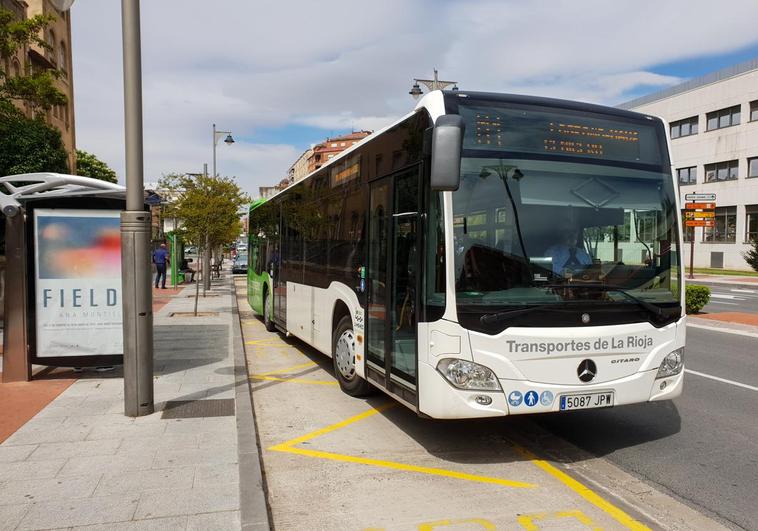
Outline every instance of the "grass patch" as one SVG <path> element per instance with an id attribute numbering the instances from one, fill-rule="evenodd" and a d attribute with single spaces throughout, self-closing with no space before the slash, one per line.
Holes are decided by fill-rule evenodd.
<path id="1" fill-rule="evenodd" d="M 712 268 L 694 268 L 694 272 L 697 274 L 729 275 L 732 276 L 745 276 L 758 277 L 758 272 L 750 271 L 733 270 Z M 689 268 L 686 268 L 686 273 L 689 274 Z"/>

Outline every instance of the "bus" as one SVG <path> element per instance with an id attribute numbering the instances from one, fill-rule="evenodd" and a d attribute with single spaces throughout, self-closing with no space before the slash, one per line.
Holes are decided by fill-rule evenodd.
<path id="1" fill-rule="evenodd" d="M 672 171 L 666 124 L 660 118 L 587 103 L 514 95 L 457 91 L 433 91 L 424 96 L 412 112 L 341 153 L 307 176 L 250 211 L 251 304 L 269 329 L 291 334 L 332 358 L 336 378 L 345 393 L 361 397 L 377 388 L 423 416 L 434 418 L 470 418 L 608 407 L 676 398 L 682 393 L 685 337 L 680 206 Z"/>

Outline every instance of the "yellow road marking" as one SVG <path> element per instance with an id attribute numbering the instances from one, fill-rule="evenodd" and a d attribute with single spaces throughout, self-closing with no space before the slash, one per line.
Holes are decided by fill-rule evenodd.
<path id="1" fill-rule="evenodd" d="M 537 485 L 528 483 L 471 474 L 437 468 L 412 465 L 397 462 L 366 458 L 308 449 L 298 448 L 294 446 L 320 436 L 340 429 L 376 414 L 384 410 L 394 406 L 394 404 L 386 404 L 378 408 L 374 408 L 334 424 L 280 444 L 270 447 L 269 450 L 289 453 L 330 460 L 360 464 L 405 471 L 421 473 L 470 481 L 493 484 L 515 488 L 533 488 Z"/>
<path id="2" fill-rule="evenodd" d="M 476 524 L 487 530 L 496 530 L 496 526 L 488 520 L 479 518 L 471 518 L 469 519 L 439 520 L 440 521 L 428 522 L 419 524 L 418 529 L 420 531 L 432 531 L 437 528 L 447 526 L 466 524 Z"/>
<path id="3" fill-rule="evenodd" d="M 249 376 L 251 380 L 261 380 L 276 381 L 298 383 L 302 384 L 321 385 L 333 386 L 339 384 L 335 381 L 330 381 L 310 380 L 298 378 L 283 378 L 271 376 L 266 376 L 253 374 Z"/>
<path id="4" fill-rule="evenodd" d="M 651 529 L 635 519 L 619 508 L 604 499 L 586 486 L 544 460 L 540 459 L 530 451 L 514 443 L 514 448 L 525 457 L 538 467 L 559 481 L 590 503 L 603 511 L 628 529 L 638 531 L 647 530 Z"/>
<path id="5" fill-rule="evenodd" d="M 311 361 L 311 362 L 301 364 L 281 369 L 260 373 L 255 374 L 256 377 L 274 375 L 285 374 L 298 369 L 305 368 L 318 365 L 316 363 Z"/>
<path id="6" fill-rule="evenodd" d="M 536 531 L 540 529 L 534 520 L 549 520 L 574 518 L 586 526 L 594 531 L 602 531 L 601 527 L 596 526 L 592 520 L 580 510 L 573 510 L 569 511 L 563 511 L 551 513 L 546 512 L 542 513 L 525 514 L 518 517 L 518 521 L 521 526 L 528 531 Z"/>

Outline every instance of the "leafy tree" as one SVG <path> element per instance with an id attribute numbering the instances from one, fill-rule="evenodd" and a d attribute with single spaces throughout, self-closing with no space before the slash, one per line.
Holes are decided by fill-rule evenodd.
<path id="1" fill-rule="evenodd" d="M 68 157 L 59 131 L 38 120 L 29 120 L 9 102 L 0 100 L 0 176 L 37 172 L 49 172 L 68 173 Z"/>
<path id="2" fill-rule="evenodd" d="M 750 266 L 756 271 L 758 271 L 758 238 L 753 238 L 750 242 L 750 247 L 747 251 L 742 253 L 743 257 Z"/>
<path id="3" fill-rule="evenodd" d="M 0 8 L 0 98 L 7 100 L 18 100 L 27 103 L 36 114 L 36 110 L 49 110 L 52 106 L 65 104 L 69 101 L 65 94 L 56 87 L 56 80 L 61 77 L 63 71 L 53 68 L 32 68 L 28 61 L 25 61 L 23 73 L 17 77 L 12 77 L 2 69 L 8 59 L 15 57 L 18 51 L 30 45 L 35 45 L 47 50 L 51 49 L 50 45 L 41 37 L 49 25 L 57 19 L 51 15 L 36 15 L 25 20 L 18 20 L 11 11 Z"/>
<path id="4" fill-rule="evenodd" d="M 237 213 L 242 206 L 249 203 L 249 198 L 239 187 L 234 179 L 225 177 L 201 175 L 191 176 L 184 174 L 169 174 L 162 178 L 159 187 L 169 193 L 165 194 L 173 198 L 164 209 L 164 215 L 182 220 L 182 232 L 189 241 L 203 248 L 203 275 L 204 289 L 208 289 L 210 285 L 209 265 L 211 249 L 218 248 L 236 239 L 241 229 L 241 224 Z M 194 311 L 197 312 L 197 298 Z"/>
<path id="5" fill-rule="evenodd" d="M 117 183 L 117 179 L 116 172 L 112 169 L 104 162 L 97 158 L 95 155 L 82 150 L 76 150 L 77 160 L 76 166 L 77 168 L 77 175 L 82 176 L 89 177 L 113 183 Z"/>

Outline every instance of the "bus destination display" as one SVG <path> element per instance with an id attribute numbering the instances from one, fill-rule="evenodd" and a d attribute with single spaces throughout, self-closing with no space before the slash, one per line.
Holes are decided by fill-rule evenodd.
<path id="1" fill-rule="evenodd" d="M 659 163 L 656 132 L 653 125 L 629 123 L 579 114 L 555 113 L 544 110 L 525 110 L 501 108 L 471 108 L 462 106 L 459 111 L 467 122 L 463 149 L 492 150 L 503 150 L 511 152 L 534 153 L 633 162 Z"/>

